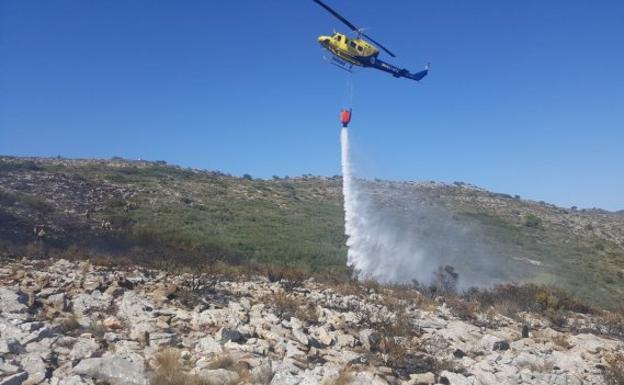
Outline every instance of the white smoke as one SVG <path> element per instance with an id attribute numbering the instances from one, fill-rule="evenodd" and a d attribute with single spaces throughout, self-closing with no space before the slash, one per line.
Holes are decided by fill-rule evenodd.
<path id="1" fill-rule="evenodd" d="M 460 221 L 448 211 L 415 194 L 413 190 L 396 188 L 396 184 L 384 184 L 356 178 L 351 157 L 348 128 L 342 128 L 341 139 L 344 206 L 348 253 L 348 265 L 353 266 L 362 278 L 370 278 L 383 282 L 410 282 L 414 280 L 425 283 L 430 281 L 438 266 L 453 265 L 460 274 L 460 287 L 491 285 L 502 280 L 504 272 L 500 270 L 501 263 L 493 263 L 493 253 L 482 241 L 478 229 L 472 224 Z"/>

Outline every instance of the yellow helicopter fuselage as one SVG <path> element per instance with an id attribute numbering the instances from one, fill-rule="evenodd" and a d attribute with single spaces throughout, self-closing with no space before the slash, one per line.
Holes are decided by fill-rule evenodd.
<path id="1" fill-rule="evenodd" d="M 330 36 L 320 36 L 318 39 L 319 43 L 333 54 L 351 64 L 359 66 L 363 66 L 370 62 L 370 57 L 375 57 L 379 54 L 379 50 L 374 46 L 366 41 L 358 38 L 354 39 L 347 38 L 346 35 L 339 33 L 335 33 Z"/>

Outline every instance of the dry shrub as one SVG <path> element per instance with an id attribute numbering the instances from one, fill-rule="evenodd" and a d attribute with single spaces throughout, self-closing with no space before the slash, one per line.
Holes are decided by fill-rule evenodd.
<path id="1" fill-rule="evenodd" d="M 389 322 L 385 326 L 385 328 L 377 330 L 383 330 L 389 335 L 400 337 L 411 337 L 418 336 L 420 333 L 411 322 L 407 314 L 403 311 L 395 311 L 395 317 L 391 318 Z"/>
<path id="2" fill-rule="evenodd" d="M 624 309 L 619 309 L 621 310 L 610 312 L 604 312 L 598 321 L 601 327 L 603 327 L 606 334 L 618 337 L 624 337 Z"/>
<path id="3" fill-rule="evenodd" d="M 75 331 L 81 328 L 81 326 L 76 315 L 75 314 L 71 314 L 67 317 L 63 318 L 60 325 L 62 329 L 64 334 L 71 334 L 71 332 Z"/>
<path id="4" fill-rule="evenodd" d="M 208 368 L 213 369 L 223 369 L 230 370 L 234 369 L 234 367 L 236 363 L 232 357 L 228 354 L 222 354 L 217 356 L 208 364 Z"/>
<path id="5" fill-rule="evenodd" d="M 361 285 L 367 293 L 378 293 L 382 290 L 382 285 L 377 281 L 373 279 L 367 279 L 363 281 L 362 280 Z"/>
<path id="6" fill-rule="evenodd" d="M 216 356 L 208 365 L 208 369 L 224 369 L 230 371 L 236 372 L 239 377 L 238 384 L 253 383 L 253 378 L 249 366 L 243 362 L 239 362 L 235 361 L 233 357 L 229 354 L 225 353 Z"/>
<path id="7" fill-rule="evenodd" d="M 537 364 L 535 363 L 529 365 L 529 369 L 533 372 L 538 373 L 552 373 L 554 369 L 554 363 L 551 361 L 545 360 L 542 362 Z"/>
<path id="8" fill-rule="evenodd" d="M 606 358 L 606 366 L 604 369 L 603 374 L 605 381 L 607 385 L 624 385 L 624 353 L 616 353 L 611 355 Z"/>
<path id="9" fill-rule="evenodd" d="M 464 298 L 480 304 L 482 310 L 491 307 L 509 308 L 507 313 L 515 313 L 519 311 L 525 311 L 543 314 L 549 311 L 568 311 L 586 314 L 595 314 L 596 310 L 592 307 L 582 302 L 563 291 L 559 289 L 530 284 L 524 285 L 505 284 L 499 285 L 492 289 L 485 289 L 481 290 L 474 288 L 466 292 L 463 296 Z"/>
<path id="10" fill-rule="evenodd" d="M 555 345 L 560 347 L 566 350 L 569 350 L 572 346 L 568 341 L 567 337 L 566 336 L 562 334 L 563 335 L 559 335 L 552 338 L 552 341 Z"/>
<path id="11" fill-rule="evenodd" d="M 89 327 L 85 330 L 88 332 L 97 337 L 102 338 L 107 331 L 105 326 L 104 326 L 102 321 L 98 321 L 92 320 L 89 325 Z"/>
<path id="12" fill-rule="evenodd" d="M 364 288 L 357 282 L 340 282 L 338 283 L 328 283 L 327 286 L 334 292 L 341 295 L 346 296 L 350 295 L 357 296 L 364 294 Z"/>
<path id="13" fill-rule="evenodd" d="M 302 269 L 290 266 L 269 266 L 266 273 L 267 279 L 271 282 L 280 282 L 286 291 L 290 292 L 296 288 L 301 287 L 306 279 L 307 275 Z"/>
<path id="14" fill-rule="evenodd" d="M 543 314 L 552 324 L 554 326 L 561 328 L 565 326 L 568 322 L 568 312 L 561 309 L 547 309 Z"/>
<path id="15" fill-rule="evenodd" d="M 209 385 L 209 383 L 196 376 L 192 376 L 185 371 L 183 366 L 180 362 L 180 352 L 176 349 L 166 349 L 155 356 L 158 367 L 152 377 L 150 383 L 152 385 Z"/>
<path id="16" fill-rule="evenodd" d="M 424 373 L 428 372 L 439 373 L 446 370 L 454 372 L 459 370 L 452 361 L 438 358 L 432 355 L 423 352 L 424 347 L 420 346 L 420 342 L 414 342 L 401 338 L 384 338 L 380 343 L 379 348 L 385 365 L 392 369 L 393 373 L 399 378 L 408 379 L 410 374 L 415 373 Z"/>
<path id="17" fill-rule="evenodd" d="M 298 319 L 309 324 L 313 324 L 314 325 L 319 323 L 320 314 L 318 308 L 314 304 L 310 303 L 305 303 L 307 304 L 303 304 L 296 310 L 295 315 Z"/>
<path id="18" fill-rule="evenodd" d="M 340 371 L 340 372 L 338 377 L 332 382 L 331 381 L 331 385 L 348 385 L 352 383 L 354 379 L 353 370 L 351 367 L 347 367 Z"/>
<path id="19" fill-rule="evenodd" d="M 291 317 L 295 317 L 299 309 L 302 304 L 302 302 L 295 298 L 284 293 L 280 292 L 275 294 L 274 296 L 269 296 L 265 298 L 263 302 L 268 304 L 272 303 L 274 307 L 277 316 L 284 319 L 288 319 Z"/>
<path id="20" fill-rule="evenodd" d="M 414 304 L 418 307 L 425 310 L 432 310 L 436 308 L 437 304 L 431 298 L 424 295 L 420 293 L 414 285 L 388 285 L 387 288 L 391 293 L 393 297 L 408 304 Z"/>
<path id="21" fill-rule="evenodd" d="M 463 320 L 475 320 L 480 309 L 479 303 L 465 301 L 456 297 L 450 297 L 446 299 L 446 303 L 449 307 L 454 315 Z"/>

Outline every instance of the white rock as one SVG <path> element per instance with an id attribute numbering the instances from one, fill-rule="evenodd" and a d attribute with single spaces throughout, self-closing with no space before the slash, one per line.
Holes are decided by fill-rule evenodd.
<path id="1" fill-rule="evenodd" d="M 28 379 L 30 383 L 37 384 L 44 380 L 46 375 L 47 367 L 43 360 L 42 356 L 37 353 L 28 353 L 30 354 L 20 355 L 20 364 L 24 370 L 28 373 Z"/>
<path id="2" fill-rule="evenodd" d="M 65 293 L 57 293 L 59 294 L 54 294 L 49 296 L 46 300 L 45 302 L 49 305 L 59 310 L 63 311 L 67 310 L 68 306 L 68 302 Z"/>
<path id="3" fill-rule="evenodd" d="M 264 385 L 269 384 L 271 380 L 273 375 L 272 368 L 272 361 L 269 359 L 265 359 L 258 365 L 251 370 L 251 375 L 253 379 L 255 384 Z"/>
<path id="4" fill-rule="evenodd" d="M 196 370 L 195 374 L 204 379 L 211 385 L 228 385 L 237 383 L 240 379 L 239 375 L 235 372 L 224 369 L 204 369 Z"/>
<path id="5" fill-rule="evenodd" d="M 73 373 L 88 376 L 97 380 L 108 382 L 114 385 L 147 385 L 148 382 L 145 376 L 143 366 L 121 358 L 111 357 L 101 358 L 91 358 L 83 360 L 73 369 Z"/>
<path id="6" fill-rule="evenodd" d="M 22 351 L 23 347 L 22 346 L 18 340 L 12 337 L 7 337 L 9 338 L 1 338 L 0 341 L 0 354 L 16 354 Z"/>
<path id="7" fill-rule="evenodd" d="M 289 372 L 278 372 L 276 373 L 275 373 L 270 383 L 270 385 L 298 385 L 301 381 L 301 379 L 294 375 Z"/>
<path id="8" fill-rule="evenodd" d="M 99 291 L 95 290 L 90 294 L 85 293 L 81 293 L 74 297 L 72 301 L 72 307 L 75 314 L 80 315 L 86 315 L 94 311 L 102 312 L 108 309 L 112 301 L 112 297 L 107 294 L 103 294 Z"/>
<path id="9" fill-rule="evenodd" d="M 198 340 L 194 348 L 196 352 L 204 354 L 220 353 L 223 351 L 222 347 L 214 338 L 210 336 L 206 336 Z"/>
<path id="10" fill-rule="evenodd" d="M 84 339 L 82 338 L 77 340 L 72 349 L 70 353 L 70 358 L 73 360 L 80 360 L 86 358 L 90 358 L 100 347 L 98 343 L 93 339 Z"/>
<path id="11" fill-rule="evenodd" d="M 440 375 L 441 377 L 445 377 L 449 380 L 450 384 L 451 385 L 472 385 L 470 380 L 464 376 L 460 374 L 450 372 L 446 371 L 443 371 Z"/>
<path id="12" fill-rule="evenodd" d="M 298 341 L 305 346 L 307 346 L 309 341 L 308 337 L 305 334 L 300 328 L 297 329 L 293 328 L 292 333 L 296 340 Z"/>
<path id="13" fill-rule="evenodd" d="M 28 377 L 28 373 L 24 372 L 21 372 L 5 378 L 4 379 L 0 379 L 0 385 L 20 385 L 24 383 Z"/>
<path id="14" fill-rule="evenodd" d="M 388 385 L 388 382 L 381 377 L 374 374 L 374 373 L 368 372 L 359 372 L 354 375 L 352 381 L 348 384 L 353 385 Z"/>
<path id="15" fill-rule="evenodd" d="M 428 373 L 416 374 L 412 374 L 410 375 L 410 379 L 407 383 L 407 385 L 428 385 L 435 384 L 435 375 L 430 372 L 426 372 Z"/>
<path id="16" fill-rule="evenodd" d="M 0 307 L 0 312 L 6 314 L 11 313 L 15 314 L 24 313 L 28 310 L 27 302 L 28 304 L 28 298 L 26 294 L 16 291 L 14 291 L 6 287 L 0 287 L 0 304 L 3 304 Z"/>

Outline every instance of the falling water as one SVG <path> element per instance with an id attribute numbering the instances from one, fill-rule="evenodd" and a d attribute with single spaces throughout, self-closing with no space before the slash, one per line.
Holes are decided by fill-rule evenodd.
<path id="1" fill-rule="evenodd" d="M 351 153 L 348 128 L 342 128 L 341 137 L 343 188 L 345 220 L 345 231 L 347 236 L 348 258 L 347 263 L 359 273 L 360 278 L 371 278 L 383 282 L 409 282 L 415 279 L 421 282 L 427 282 L 431 280 L 433 273 L 439 266 L 449 264 L 458 268 L 462 277 L 460 284 L 467 285 L 488 285 L 502 278 L 501 264 L 493 259 L 491 253 L 482 243 L 476 226 L 463 222 L 458 222 L 453 214 L 441 207 L 437 207 L 418 196 L 413 194 L 405 196 L 401 195 L 410 191 L 397 188 L 379 187 L 379 184 L 356 177 Z"/>
<path id="2" fill-rule="evenodd" d="M 347 237 L 348 257 L 348 264 L 356 269 L 362 278 L 373 278 L 383 282 L 396 281 L 408 281 L 415 278 L 414 271 L 418 269 L 417 265 L 420 258 L 420 252 L 415 249 L 412 242 L 406 242 L 399 238 L 406 235 L 386 220 L 386 216 L 376 207 L 367 195 L 365 189 L 355 177 L 351 159 L 348 128 L 342 128 L 341 135 L 343 187 L 345 220 L 345 229 Z"/>

